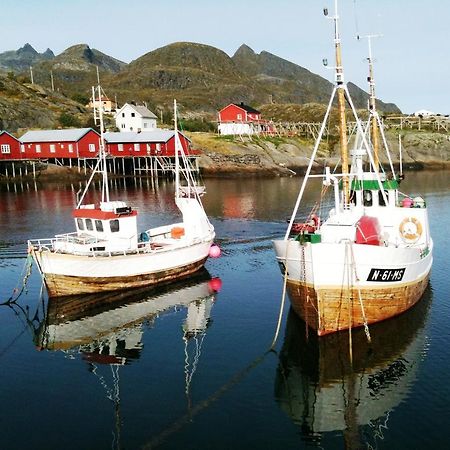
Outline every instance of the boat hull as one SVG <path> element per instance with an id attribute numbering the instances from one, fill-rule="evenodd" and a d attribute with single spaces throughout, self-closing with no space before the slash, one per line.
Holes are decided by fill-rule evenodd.
<path id="1" fill-rule="evenodd" d="M 286 276 L 287 289 L 294 311 L 320 336 L 385 320 L 398 315 L 408 310 L 420 300 L 427 286 L 432 263 L 432 241 L 426 253 L 414 248 L 393 248 L 353 244 L 302 244 L 293 240 L 273 242 L 282 273 Z"/>
<path id="2" fill-rule="evenodd" d="M 293 310 L 305 321 L 307 325 L 321 336 L 347 329 L 361 327 L 366 323 L 371 324 L 383 321 L 401 314 L 415 305 L 421 298 L 428 284 L 429 276 L 427 275 L 421 279 L 410 283 L 391 285 L 375 288 L 350 289 L 339 286 L 317 289 L 305 283 L 290 280 L 286 283 Z"/>
<path id="3" fill-rule="evenodd" d="M 173 250 L 167 252 L 97 257 L 72 255 L 47 251 L 33 251 L 33 255 L 43 276 L 47 289 L 49 297 L 55 297 L 79 294 L 84 294 L 113 291 L 150 286 L 172 281 L 194 273 L 203 267 L 208 255 L 211 242 L 204 242 L 196 245 Z"/>

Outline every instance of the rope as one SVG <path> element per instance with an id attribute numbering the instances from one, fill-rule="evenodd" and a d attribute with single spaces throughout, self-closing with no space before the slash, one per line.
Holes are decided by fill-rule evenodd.
<path id="1" fill-rule="evenodd" d="M 11 296 L 6 300 L 0 303 L 0 306 L 6 305 L 10 305 L 17 302 L 17 301 L 23 292 L 26 291 L 26 287 L 29 276 L 30 278 L 31 272 L 33 259 L 31 255 L 32 254 L 28 254 L 22 272 L 22 284 L 20 288 L 17 286 L 13 290 Z"/>
<path id="2" fill-rule="evenodd" d="M 364 328 L 367 339 L 370 344 L 371 342 L 371 337 L 368 325 L 368 322 L 365 313 L 365 311 L 362 299 L 361 290 L 359 284 L 359 278 L 357 274 L 356 268 L 356 264 L 354 256 L 352 243 L 350 243 L 350 245 L 351 261 L 354 273 L 356 287 L 357 287 L 359 303 L 361 308 L 362 315 L 364 320 Z"/>
<path id="3" fill-rule="evenodd" d="M 287 287 L 288 272 L 287 267 L 287 255 L 288 251 L 289 241 L 285 241 L 286 243 L 286 249 L 284 261 L 285 261 L 284 273 L 283 282 L 283 287 L 281 300 L 280 307 L 277 324 L 276 330 L 271 344 L 269 348 L 269 352 L 273 350 L 279 335 L 284 307 L 286 295 Z"/>

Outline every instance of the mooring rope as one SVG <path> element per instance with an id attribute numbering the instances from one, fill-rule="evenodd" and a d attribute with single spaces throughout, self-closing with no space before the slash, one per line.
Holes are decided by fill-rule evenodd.
<path id="1" fill-rule="evenodd" d="M 30 277 L 32 269 L 32 265 L 33 259 L 31 254 L 28 254 L 21 275 L 22 279 L 22 283 L 19 289 L 19 285 L 14 288 L 10 297 L 6 300 L 0 303 L 0 306 L 6 305 L 10 305 L 17 302 L 17 301 L 24 291 L 26 291 L 26 287 L 29 276 Z"/>

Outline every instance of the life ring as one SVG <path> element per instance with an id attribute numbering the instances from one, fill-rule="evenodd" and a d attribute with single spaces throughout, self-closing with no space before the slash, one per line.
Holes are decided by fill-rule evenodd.
<path id="1" fill-rule="evenodd" d="M 422 230 L 422 225 L 418 219 L 414 217 L 408 217 L 401 222 L 399 226 L 399 230 L 401 238 L 406 242 L 410 243 L 414 243 L 418 241 L 422 234 L 423 228 Z"/>

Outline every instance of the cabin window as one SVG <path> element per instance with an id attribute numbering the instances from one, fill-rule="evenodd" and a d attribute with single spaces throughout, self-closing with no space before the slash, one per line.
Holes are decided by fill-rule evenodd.
<path id="1" fill-rule="evenodd" d="M 148 128 L 148 123 L 144 122 L 144 128 Z"/>
<path id="2" fill-rule="evenodd" d="M 118 232 L 119 230 L 119 220 L 117 219 L 115 219 L 110 221 L 110 228 L 111 232 Z"/>
<path id="3" fill-rule="evenodd" d="M 81 218 L 77 218 L 77 226 L 79 230 L 84 230 L 84 223 L 82 219 Z"/>
<path id="4" fill-rule="evenodd" d="M 118 151 L 122 152 L 123 150 L 123 145 L 124 144 L 120 143 L 118 145 Z"/>
<path id="5" fill-rule="evenodd" d="M 9 154 L 10 152 L 10 145 L 8 144 L 1 144 L 1 153 L 4 154 Z"/>
<path id="6" fill-rule="evenodd" d="M 356 204 L 356 191 L 352 190 L 350 190 L 349 202 L 352 204 Z"/>
<path id="7" fill-rule="evenodd" d="M 363 202 L 364 206 L 371 206 L 373 205 L 373 201 L 372 192 L 369 190 L 364 190 L 363 193 Z"/>
<path id="8" fill-rule="evenodd" d="M 86 229 L 90 231 L 93 231 L 93 224 L 91 219 L 85 219 Z"/>
<path id="9" fill-rule="evenodd" d="M 382 191 L 379 191 L 379 205 L 382 206 L 386 206 L 386 204 L 383 197 Z M 389 195 L 388 191 L 385 190 L 384 192 L 387 200 L 388 198 L 389 200 Z"/>
<path id="10" fill-rule="evenodd" d="M 89 152 L 95 152 L 95 145 L 94 143 L 90 143 L 89 146 Z"/>
<path id="11" fill-rule="evenodd" d="M 97 233 L 98 232 L 102 232 L 104 231 L 103 226 L 103 224 L 101 220 L 95 220 L 95 225 Z"/>

